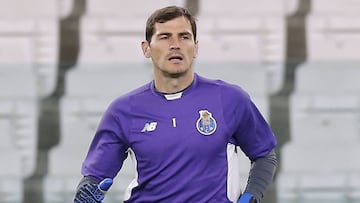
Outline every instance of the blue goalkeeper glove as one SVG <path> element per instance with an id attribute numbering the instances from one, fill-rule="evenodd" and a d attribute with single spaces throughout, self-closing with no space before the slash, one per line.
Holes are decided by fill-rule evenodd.
<path id="1" fill-rule="evenodd" d="M 237 203 L 258 203 L 255 198 L 254 198 L 252 194 L 246 192 L 244 193 L 240 196 L 240 198 Z"/>
<path id="2" fill-rule="evenodd" d="M 94 183 L 90 178 L 86 179 L 86 178 L 80 184 L 78 188 L 75 196 L 74 203 L 101 203 L 105 196 L 106 191 L 110 188 L 113 182 L 114 181 L 110 178 L 106 178 L 103 180 L 98 184 Z"/>

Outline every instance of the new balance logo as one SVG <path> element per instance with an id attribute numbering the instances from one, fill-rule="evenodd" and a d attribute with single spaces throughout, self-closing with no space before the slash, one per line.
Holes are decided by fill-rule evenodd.
<path id="1" fill-rule="evenodd" d="M 157 122 L 149 122 L 151 123 L 146 123 L 144 127 L 141 132 L 150 132 L 155 130 L 157 125 Z"/>

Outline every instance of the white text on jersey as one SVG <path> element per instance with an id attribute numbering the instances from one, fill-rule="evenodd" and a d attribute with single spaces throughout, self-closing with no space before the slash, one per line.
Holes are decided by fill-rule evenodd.
<path id="1" fill-rule="evenodd" d="M 150 132 L 155 130 L 157 125 L 157 122 L 149 122 L 151 123 L 146 123 L 144 127 L 141 132 Z"/>

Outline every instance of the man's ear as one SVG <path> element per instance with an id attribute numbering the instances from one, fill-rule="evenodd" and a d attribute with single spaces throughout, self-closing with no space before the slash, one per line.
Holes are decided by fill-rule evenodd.
<path id="1" fill-rule="evenodd" d="M 141 45 L 142 47 L 143 53 L 146 58 L 150 58 L 151 57 L 150 50 L 150 45 L 148 41 L 142 41 Z"/>

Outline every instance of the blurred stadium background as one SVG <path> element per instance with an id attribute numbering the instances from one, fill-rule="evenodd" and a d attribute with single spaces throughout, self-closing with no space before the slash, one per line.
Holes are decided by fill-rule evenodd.
<path id="1" fill-rule="evenodd" d="M 80 167 L 101 114 L 113 98 L 151 79 L 151 64 L 142 55 L 139 42 L 143 40 L 146 17 L 156 8 L 173 4 L 187 6 L 198 18 L 199 55 L 195 65 L 196 71 L 209 77 L 219 78 L 239 84 L 248 90 L 276 133 L 279 143 L 277 150 L 279 157 L 279 165 L 275 180 L 263 202 L 272 203 L 360 203 L 360 0 L 160 0 L 154 1 L 132 0 L 0 0 L 0 199 L 0 203 L 70 203 L 80 176 Z M 127 161 L 106 199 L 106 203 L 121 202 L 123 191 L 132 177 L 132 165 Z M 248 168 L 242 171 L 244 178 Z M 248 164 L 244 158 L 241 163 Z"/>

